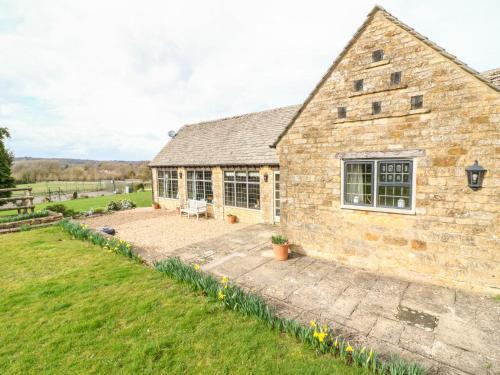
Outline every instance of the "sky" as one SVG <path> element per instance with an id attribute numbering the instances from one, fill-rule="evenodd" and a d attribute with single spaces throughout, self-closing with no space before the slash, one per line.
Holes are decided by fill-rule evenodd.
<path id="1" fill-rule="evenodd" d="M 0 0 L 0 125 L 10 128 L 12 138 L 6 143 L 16 156 L 79 158 L 103 160 L 150 160 L 168 140 L 168 130 L 177 130 L 184 124 L 283 106 L 302 103 L 375 5 L 374 1 L 307 1 L 213 0 L 209 1 L 43 0 Z M 466 1 L 408 0 L 380 1 L 379 5 L 478 71 L 500 67 L 500 49 L 497 39 L 500 34 L 500 0 Z"/>

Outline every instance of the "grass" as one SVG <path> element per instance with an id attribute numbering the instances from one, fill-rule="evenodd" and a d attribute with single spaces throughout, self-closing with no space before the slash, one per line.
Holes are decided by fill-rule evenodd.
<path id="1" fill-rule="evenodd" d="M 234 373 L 361 374 L 362 370 L 349 367 L 329 356 L 320 355 L 288 336 L 267 328 L 265 324 L 255 319 L 221 308 L 190 288 L 125 257 L 115 256 L 94 245 L 72 239 L 57 226 L 2 236 L 0 244 L 0 345 L 0 373 L 90 373 Z"/>
<path id="2" fill-rule="evenodd" d="M 56 192 L 59 188 L 65 192 L 79 191 L 77 192 L 90 191 L 95 191 L 104 188 L 104 184 L 99 184 L 99 182 L 93 181 L 49 181 L 47 182 L 40 182 L 28 184 L 17 184 L 16 187 L 21 188 L 32 187 L 32 193 L 37 196 L 46 194 L 50 188 L 51 192 Z"/>
<path id="3" fill-rule="evenodd" d="M 30 212 L 25 214 L 21 214 L 13 216 L 10 216 L 0 217 L 0 224 L 9 223 L 17 221 L 20 221 L 32 219 L 46 217 L 50 215 L 48 211 L 44 210 L 40 210 L 42 211 L 37 211 L 33 213 Z"/>
<path id="4" fill-rule="evenodd" d="M 110 201 L 115 201 L 125 199 L 134 201 L 137 205 L 137 207 L 150 207 L 152 203 L 151 195 L 151 191 L 144 191 L 135 193 L 125 194 L 107 195 L 98 197 L 82 198 L 74 200 L 70 200 L 61 202 L 55 201 L 55 202 L 40 204 L 36 205 L 36 210 L 42 210 L 51 204 L 62 203 L 70 209 L 77 211 L 87 211 L 91 208 L 105 208 Z M 13 210 L 11 211 L 6 211 L 0 212 L 0 215 L 10 215 L 17 214 L 17 211 Z"/>

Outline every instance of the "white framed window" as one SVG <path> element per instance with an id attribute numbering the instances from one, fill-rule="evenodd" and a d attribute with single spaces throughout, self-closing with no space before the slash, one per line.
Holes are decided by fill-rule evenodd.
<path id="1" fill-rule="evenodd" d="M 208 203 L 213 203 L 212 175 L 212 172 L 209 170 L 188 170 L 186 178 L 187 190 L 187 195 L 188 199 L 204 200 Z"/>
<path id="2" fill-rule="evenodd" d="M 224 205 L 229 206 L 260 210 L 260 176 L 259 171 L 243 170 L 226 170 L 224 173 Z"/>
<path id="3" fill-rule="evenodd" d="M 175 169 L 158 169 L 157 173 L 158 173 L 157 183 L 158 193 L 159 197 L 174 199 L 178 199 L 178 171 Z"/>
<path id="4" fill-rule="evenodd" d="M 415 214 L 416 160 L 412 159 L 341 159 L 342 181 L 341 189 L 342 195 L 342 208 L 409 214 Z"/>

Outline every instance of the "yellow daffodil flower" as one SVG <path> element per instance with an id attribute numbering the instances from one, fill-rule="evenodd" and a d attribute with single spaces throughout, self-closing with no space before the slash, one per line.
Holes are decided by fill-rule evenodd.
<path id="1" fill-rule="evenodd" d="M 317 326 L 316 322 L 313 320 L 311 320 L 310 323 L 310 327 L 316 328 Z"/>
<path id="2" fill-rule="evenodd" d="M 218 299 L 220 300 L 224 300 L 225 296 L 225 295 L 222 291 L 221 289 L 218 294 Z"/>
<path id="3" fill-rule="evenodd" d="M 328 334 L 324 332 L 320 332 L 317 334 L 317 338 L 320 343 L 322 343 L 325 339 L 327 335 Z"/>
<path id="4" fill-rule="evenodd" d="M 346 349 L 347 352 L 353 352 L 353 350 L 354 350 L 352 346 L 348 345 Z"/>
<path id="5" fill-rule="evenodd" d="M 194 264 L 194 269 L 197 271 L 201 270 L 200 269 L 200 265 L 198 264 Z"/>
<path id="6" fill-rule="evenodd" d="M 224 284 L 228 283 L 229 280 L 228 277 L 224 276 L 223 278 L 222 276 L 221 282 Z"/>

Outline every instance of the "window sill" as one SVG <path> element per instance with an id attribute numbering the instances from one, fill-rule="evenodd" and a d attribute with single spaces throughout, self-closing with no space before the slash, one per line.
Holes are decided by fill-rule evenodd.
<path id="1" fill-rule="evenodd" d="M 380 207 L 362 206 L 346 205 L 342 204 L 341 209 L 364 211 L 388 213 L 406 215 L 414 215 L 416 214 L 415 209 L 407 210 L 402 209 L 384 208 Z"/>
<path id="2" fill-rule="evenodd" d="M 418 109 L 414 109 L 409 111 L 409 113 L 410 115 L 415 114 L 423 114 L 431 112 L 429 108 L 420 108 Z"/>
<path id="3" fill-rule="evenodd" d="M 222 207 L 230 209 L 244 210 L 254 212 L 260 212 L 261 210 L 259 207 L 258 209 L 250 208 L 240 207 L 234 206 L 225 205 Z"/>
<path id="4" fill-rule="evenodd" d="M 366 66 L 365 70 L 374 68 L 386 65 L 390 63 L 390 59 L 384 59 L 379 61 L 373 62 Z"/>
<path id="5" fill-rule="evenodd" d="M 347 97 L 350 97 L 348 98 L 356 97 L 364 95 L 367 95 L 379 93 L 383 92 L 396 90 L 405 89 L 408 87 L 406 84 L 401 84 L 397 85 L 391 85 L 384 88 L 380 89 L 365 91 L 355 92 Z"/>
<path id="6" fill-rule="evenodd" d="M 369 121 L 386 118 L 406 117 L 408 116 L 422 114 L 426 114 L 431 112 L 431 109 L 427 108 L 424 108 L 416 110 L 411 110 L 407 112 L 398 112 L 390 114 L 386 113 L 379 114 L 375 115 L 368 115 L 364 117 L 356 119 L 338 119 L 333 122 L 333 124 L 356 122 Z"/>

